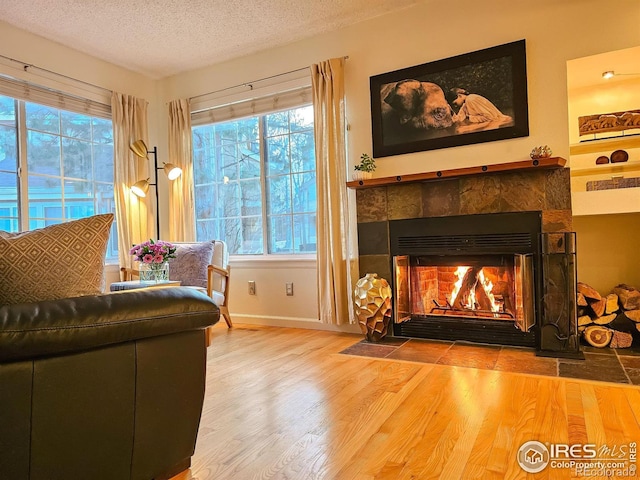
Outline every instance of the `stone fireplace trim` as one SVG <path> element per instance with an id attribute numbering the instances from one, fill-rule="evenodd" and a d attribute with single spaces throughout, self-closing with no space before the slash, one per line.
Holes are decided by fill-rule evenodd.
<path id="1" fill-rule="evenodd" d="M 390 280 L 392 275 L 390 254 L 389 221 L 401 219 L 515 212 L 541 212 L 543 233 L 572 232 L 570 169 L 561 167 L 531 168 L 441 179 L 400 183 L 356 189 L 357 220 L 360 276 L 375 271 L 380 277 Z"/>

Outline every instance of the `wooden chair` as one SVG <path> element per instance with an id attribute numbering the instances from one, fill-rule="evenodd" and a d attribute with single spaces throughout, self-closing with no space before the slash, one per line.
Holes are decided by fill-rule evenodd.
<path id="1" fill-rule="evenodd" d="M 130 268 L 122 267 L 120 269 L 120 277 L 121 281 L 130 281 L 134 280 L 139 279 L 140 275 L 138 270 Z"/>
<path id="2" fill-rule="evenodd" d="M 177 247 L 176 258 L 170 260 L 169 275 L 170 280 L 180 280 L 182 285 L 202 289 L 216 304 L 229 329 L 233 326 L 228 306 L 229 299 L 230 271 L 230 266 L 228 262 L 228 250 L 225 242 L 218 240 L 213 240 L 209 242 L 171 242 Z M 213 253 L 207 263 L 193 263 L 193 258 L 198 256 L 198 250 L 210 247 L 209 243 L 213 243 Z M 122 282 L 139 278 L 139 271 L 134 269 L 122 267 L 120 270 Z M 190 255 L 188 271 L 185 272 L 186 255 Z"/>
<path id="3" fill-rule="evenodd" d="M 229 328 L 233 326 L 228 307 L 230 276 L 230 265 L 227 264 L 226 268 L 222 268 L 215 265 L 209 264 L 207 268 L 208 270 L 207 295 L 214 299 L 215 302 L 213 287 L 214 283 L 214 275 L 221 275 L 225 280 L 222 294 L 223 298 L 222 301 L 218 305 L 220 312 Z"/>

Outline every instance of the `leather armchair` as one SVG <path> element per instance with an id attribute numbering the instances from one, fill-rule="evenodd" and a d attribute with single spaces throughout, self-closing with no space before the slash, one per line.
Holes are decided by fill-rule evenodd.
<path id="1" fill-rule="evenodd" d="M 205 390 L 206 347 L 204 330 L 219 320 L 219 309 L 206 294 L 191 289 L 178 287 L 135 290 L 27 304 L 0 306 L 0 478 L 16 480 L 59 479 L 135 479 L 146 480 L 168 478 L 189 467 L 197 436 Z"/>

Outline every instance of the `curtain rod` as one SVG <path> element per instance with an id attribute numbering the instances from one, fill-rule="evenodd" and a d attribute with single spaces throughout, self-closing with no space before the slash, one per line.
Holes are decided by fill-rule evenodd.
<path id="1" fill-rule="evenodd" d="M 0 54 L 0 57 L 13 62 L 17 63 L 22 64 L 24 71 L 28 73 L 28 69 L 34 69 L 49 73 L 57 76 L 63 78 L 76 82 L 80 83 L 102 90 L 106 92 L 112 93 L 112 90 L 106 88 L 101 86 L 97 85 L 81 80 L 62 74 L 22 61 L 9 57 Z"/>
<path id="2" fill-rule="evenodd" d="M 189 101 L 205 96 L 206 96 L 240 87 L 248 87 L 253 90 L 253 84 L 256 83 L 287 75 L 303 71 L 309 68 L 308 66 L 285 72 L 281 73 L 259 79 L 242 83 L 237 85 L 227 87 L 217 90 L 189 97 Z M 341 57 L 346 60 L 350 57 L 348 56 Z"/>

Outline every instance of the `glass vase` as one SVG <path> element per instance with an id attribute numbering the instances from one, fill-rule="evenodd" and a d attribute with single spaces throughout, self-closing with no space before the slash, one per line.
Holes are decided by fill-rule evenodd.
<path id="1" fill-rule="evenodd" d="M 169 265 L 167 261 L 162 263 L 141 263 L 139 269 L 141 282 L 151 282 L 156 283 L 169 281 Z"/>

